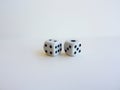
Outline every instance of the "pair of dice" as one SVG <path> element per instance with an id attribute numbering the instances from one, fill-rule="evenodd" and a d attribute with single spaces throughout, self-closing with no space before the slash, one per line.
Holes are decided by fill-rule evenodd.
<path id="1" fill-rule="evenodd" d="M 62 43 L 60 41 L 52 39 L 48 39 L 50 40 L 45 41 L 44 46 L 44 50 L 47 55 L 51 56 L 55 56 L 60 54 L 62 50 Z M 81 52 L 81 43 L 77 40 L 67 40 L 66 42 L 65 40 L 64 46 L 64 50 L 67 55 L 71 56 L 75 56 Z"/>

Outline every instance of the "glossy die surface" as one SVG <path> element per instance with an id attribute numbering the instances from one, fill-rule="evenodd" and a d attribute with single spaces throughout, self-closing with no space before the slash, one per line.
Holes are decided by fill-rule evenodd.
<path id="1" fill-rule="evenodd" d="M 58 40 L 50 39 L 46 41 L 45 40 L 44 46 L 44 50 L 47 55 L 51 56 L 55 56 L 60 54 L 62 50 L 62 42 L 61 44 Z"/>
<path id="2" fill-rule="evenodd" d="M 67 55 L 71 56 L 75 56 L 81 52 L 81 43 L 77 40 L 67 40 L 64 44 L 64 50 Z"/>

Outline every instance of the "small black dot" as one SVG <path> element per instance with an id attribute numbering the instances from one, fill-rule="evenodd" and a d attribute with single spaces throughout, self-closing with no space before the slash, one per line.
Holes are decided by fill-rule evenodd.
<path id="1" fill-rule="evenodd" d="M 69 48 L 66 49 L 69 50 Z"/>
<path id="2" fill-rule="evenodd" d="M 52 41 L 52 39 L 49 39 L 49 41 Z"/>
<path id="3" fill-rule="evenodd" d="M 54 47 L 57 48 L 57 46 Z"/>
<path id="4" fill-rule="evenodd" d="M 58 46 L 59 48 L 59 45 Z"/>
<path id="5" fill-rule="evenodd" d="M 67 50 L 64 51 L 67 52 Z"/>
<path id="6" fill-rule="evenodd" d="M 71 40 L 71 42 L 76 42 L 76 40 Z"/>
<path id="7" fill-rule="evenodd" d="M 79 50 L 79 54 L 81 51 L 82 50 Z"/>
<path id="8" fill-rule="evenodd" d="M 54 42 L 57 42 L 57 40 L 54 40 Z"/>
<path id="9" fill-rule="evenodd" d="M 63 44 L 60 44 L 60 48 L 62 45 Z"/>
<path id="10" fill-rule="evenodd" d="M 51 48 L 52 48 L 51 44 L 50 47 Z"/>
<path id="11" fill-rule="evenodd" d="M 82 44 L 79 44 L 79 48 L 81 45 Z"/>
<path id="12" fill-rule="evenodd" d="M 70 44 L 69 47 L 70 48 L 71 48 Z"/>
<path id="13" fill-rule="evenodd" d="M 44 51 L 47 53 L 47 50 Z"/>
<path id="14" fill-rule="evenodd" d="M 79 50 L 79 48 L 76 49 Z"/>
<path id="15" fill-rule="evenodd" d="M 59 50 L 58 51 L 59 53 Z"/>
<path id="16" fill-rule="evenodd" d="M 45 44 L 45 47 L 47 47 L 47 44 Z"/>
<path id="17" fill-rule="evenodd" d="M 75 44 L 74 48 L 78 47 L 76 46 Z"/>
<path id="18" fill-rule="evenodd" d="M 76 51 L 73 53 L 76 54 Z"/>
<path id="19" fill-rule="evenodd" d="M 57 53 L 57 51 L 54 52 Z"/>
<path id="20" fill-rule="evenodd" d="M 52 54 L 52 52 L 49 53 Z"/>
<path id="21" fill-rule="evenodd" d="M 62 48 L 60 48 L 60 51 L 62 51 Z"/>

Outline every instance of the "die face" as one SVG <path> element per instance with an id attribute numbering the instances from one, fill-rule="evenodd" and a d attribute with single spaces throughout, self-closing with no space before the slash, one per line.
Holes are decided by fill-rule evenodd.
<path id="1" fill-rule="evenodd" d="M 71 55 L 72 53 L 72 52 L 73 48 L 72 50 L 73 45 L 74 44 L 72 44 L 67 41 L 66 41 L 64 45 L 64 48 L 65 52 L 67 55 Z"/>
<path id="2" fill-rule="evenodd" d="M 62 43 L 58 42 L 57 42 L 53 45 L 54 49 L 53 47 L 54 55 L 59 55 L 61 53 L 62 49 Z"/>
<path id="3" fill-rule="evenodd" d="M 65 53 L 70 56 L 76 56 L 77 54 L 81 52 L 80 47 L 81 47 L 81 43 L 79 41 L 75 40 L 69 40 L 65 42 L 64 47 Z"/>
<path id="4" fill-rule="evenodd" d="M 53 51 L 54 49 L 53 48 L 53 44 L 46 41 L 44 44 L 44 51 L 45 51 L 47 55 L 53 56 L 54 55 Z"/>
<path id="5" fill-rule="evenodd" d="M 51 39 L 50 39 L 46 41 L 45 40 L 44 47 L 44 51 L 45 51 L 47 55 L 52 56 L 54 56 L 59 55 L 62 50 L 62 43 L 59 42 L 59 41 Z"/>
<path id="6" fill-rule="evenodd" d="M 72 50 L 72 56 L 75 56 L 81 52 L 81 44 L 78 42 L 74 44 Z"/>

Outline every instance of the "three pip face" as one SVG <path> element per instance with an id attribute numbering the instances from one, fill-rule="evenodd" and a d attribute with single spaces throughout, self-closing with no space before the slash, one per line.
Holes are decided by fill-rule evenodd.
<path id="1" fill-rule="evenodd" d="M 56 56 L 60 54 L 62 50 L 62 43 L 59 41 L 54 39 L 50 39 L 46 41 L 45 40 L 44 46 L 44 50 L 47 55 L 52 56 Z M 77 40 L 67 40 L 66 42 L 65 40 L 64 46 L 64 50 L 66 54 L 70 56 L 74 56 L 78 55 L 81 51 L 81 43 Z"/>

